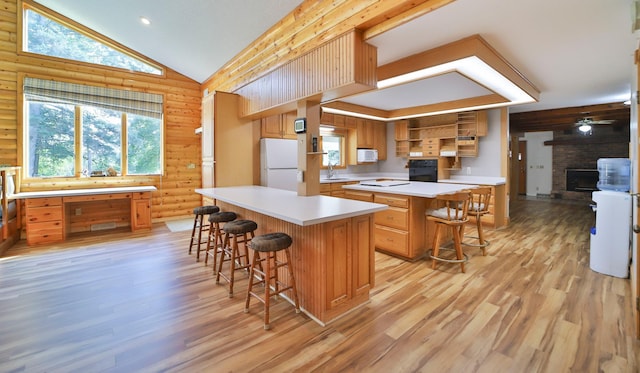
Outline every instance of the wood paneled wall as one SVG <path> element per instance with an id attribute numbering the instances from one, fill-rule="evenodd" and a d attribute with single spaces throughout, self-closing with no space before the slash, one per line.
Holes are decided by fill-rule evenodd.
<path id="1" fill-rule="evenodd" d="M 297 100 L 316 96 L 324 101 L 333 98 L 353 94 L 376 88 L 377 51 L 375 47 L 363 42 L 362 33 L 352 30 L 293 60 L 241 88 L 236 92 L 242 97 L 241 116 L 248 116 L 287 104 L 292 104 L 288 109 L 295 106 Z"/>
<path id="2" fill-rule="evenodd" d="M 130 185 L 154 185 L 159 190 L 153 193 L 152 216 L 154 220 L 161 220 L 177 216 L 189 215 L 193 207 L 200 205 L 200 196 L 193 191 L 201 186 L 200 153 L 200 137 L 194 132 L 200 125 L 201 92 L 199 83 L 165 67 L 165 76 L 128 72 L 118 69 L 83 63 L 76 63 L 60 59 L 21 53 L 18 43 L 20 38 L 18 34 L 21 14 L 21 2 L 17 0 L 0 0 L 0 164 L 17 165 L 22 161 L 19 154 L 21 150 L 22 100 L 20 96 L 21 76 L 28 75 L 92 85 L 164 94 L 164 152 L 165 156 L 164 175 L 160 176 L 66 179 L 24 180 L 22 190 L 68 189 Z M 134 55 L 138 54 L 112 41 L 113 44 Z M 74 22 L 57 15 L 69 23 Z"/>

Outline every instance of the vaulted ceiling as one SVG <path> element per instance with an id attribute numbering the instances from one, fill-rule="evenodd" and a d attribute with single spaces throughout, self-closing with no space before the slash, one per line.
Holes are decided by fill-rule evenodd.
<path id="1" fill-rule="evenodd" d="M 510 106 L 512 130 L 535 131 L 569 128 L 580 118 L 589 117 L 615 120 L 628 125 L 629 109 L 619 104 L 629 98 L 637 36 L 632 32 L 632 0 L 563 0 L 515 1 L 493 0 L 456 0 L 440 8 L 367 40 L 377 47 L 379 66 L 476 34 L 480 35 L 540 91 L 539 102 Z M 64 0 L 34 0 L 200 82 L 215 72 L 284 15 L 296 10 L 299 4 L 315 4 L 315 0 L 252 0 L 230 1 L 194 0 L 187 2 L 163 0 L 114 0 L 108 1 Z M 453 91 L 450 80 L 441 79 L 440 85 L 419 90 L 396 93 L 393 98 L 405 96 L 409 99 L 436 100 L 440 93 Z M 380 95 L 360 104 L 368 106 L 389 105 L 390 97 Z M 141 27 L 139 16 L 151 17 L 151 27 Z M 349 1 L 357 2 L 361 0 L 327 2 L 327 9 Z M 400 106 L 404 100 L 396 100 Z"/>

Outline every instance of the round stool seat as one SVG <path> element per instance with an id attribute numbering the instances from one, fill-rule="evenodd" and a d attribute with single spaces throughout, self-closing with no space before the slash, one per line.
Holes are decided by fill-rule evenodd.
<path id="1" fill-rule="evenodd" d="M 235 220 L 226 223 L 223 228 L 226 233 L 236 235 L 254 231 L 257 229 L 257 223 L 253 221 L 249 220 Z"/>
<path id="2" fill-rule="evenodd" d="M 208 205 L 207 206 L 203 206 L 197 207 L 193 209 L 193 213 L 196 215 L 206 215 L 219 212 L 220 210 L 219 206 Z"/>
<path id="3" fill-rule="evenodd" d="M 217 212 L 210 214 L 209 218 L 209 222 L 212 223 L 216 223 L 229 222 L 234 220 L 238 217 L 237 216 L 234 212 L 224 211 L 226 212 Z"/>
<path id="4" fill-rule="evenodd" d="M 279 232 L 271 233 L 258 236 L 252 239 L 251 244 L 251 249 L 262 252 L 277 251 L 288 248 L 292 243 L 292 238 L 286 234 Z"/>

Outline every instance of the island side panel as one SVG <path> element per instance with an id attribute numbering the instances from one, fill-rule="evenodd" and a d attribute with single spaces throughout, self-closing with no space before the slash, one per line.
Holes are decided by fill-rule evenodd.
<path id="1" fill-rule="evenodd" d="M 217 205 L 224 211 L 233 211 L 242 219 L 251 219 L 259 225 L 256 234 L 263 234 L 273 232 L 283 232 L 291 236 L 293 241 L 291 249 L 294 272 L 301 307 L 304 312 L 321 324 L 324 325 L 369 300 L 369 290 L 373 284 L 374 271 L 373 250 L 373 214 L 338 220 L 307 226 L 301 226 L 287 222 L 230 204 L 218 200 Z M 278 275 L 287 284 L 290 278 L 282 268 Z M 291 293 L 287 292 L 287 297 L 291 300 Z M 357 232 L 363 230 L 368 233 Z"/>

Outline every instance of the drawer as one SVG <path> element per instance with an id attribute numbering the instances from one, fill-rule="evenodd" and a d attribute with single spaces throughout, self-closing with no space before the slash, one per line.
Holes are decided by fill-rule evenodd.
<path id="1" fill-rule="evenodd" d="M 438 156 L 440 155 L 439 150 L 424 150 L 423 152 L 423 156 Z"/>
<path id="2" fill-rule="evenodd" d="M 330 196 L 334 197 L 343 198 L 345 197 L 345 191 L 343 190 L 340 190 L 336 191 L 331 191 Z"/>
<path id="3" fill-rule="evenodd" d="M 151 192 L 134 192 L 132 195 L 132 199 L 136 200 L 145 199 L 150 199 L 151 197 Z"/>
<path id="4" fill-rule="evenodd" d="M 376 194 L 374 198 L 374 202 L 377 203 L 385 204 L 389 206 L 404 208 L 409 208 L 409 202 L 408 197 L 403 197 L 387 195 Z"/>
<path id="5" fill-rule="evenodd" d="M 394 207 L 390 207 L 387 210 L 375 213 L 374 218 L 375 223 L 381 225 L 402 230 L 408 230 L 408 224 L 409 218 L 408 210 L 406 209 Z"/>
<path id="6" fill-rule="evenodd" d="M 408 232 L 398 230 L 382 226 L 376 225 L 375 230 L 375 248 L 407 257 L 409 256 L 409 237 Z"/>
<path id="7" fill-rule="evenodd" d="M 373 193 L 369 192 L 356 191 L 350 190 L 346 190 L 344 196 L 344 198 L 363 201 L 368 202 L 372 202 L 373 200 Z"/>
<path id="8" fill-rule="evenodd" d="M 63 228 L 61 220 L 56 222 L 29 223 L 27 229 L 27 243 L 30 245 L 36 244 L 56 242 L 60 242 L 64 240 L 63 233 Z"/>
<path id="9" fill-rule="evenodd" d="M 331 184 L 329 183 L 321 183 L 320 186 L 320 193 L 329 192 L 330 192 L 331 188 Z"/>
<path id="10" fill-rule="evenodd" d="M 57 206 L 61 206 L 62 204 L 62 197 L 51 197 L 49 198 L 30 198 L 26 199 L 25 204 L 26 208 L 33 207 L 38 207 Z"/>
<path id="11" fill-rule="evenodd" d="M 26 221 L 29 223 L 47 222 L 56 221 L 61 221 L 63 215 L 62 210 L 62 206 L 51 206 L 49 207 L 30 207 L 26 209 Z"/>
<path id="12" fill-rule="evenodd" d="M 440 140 L 439 138 L 423 138 L 422 141 L 423 145 L 437 145 L 439 148 Z"/>

